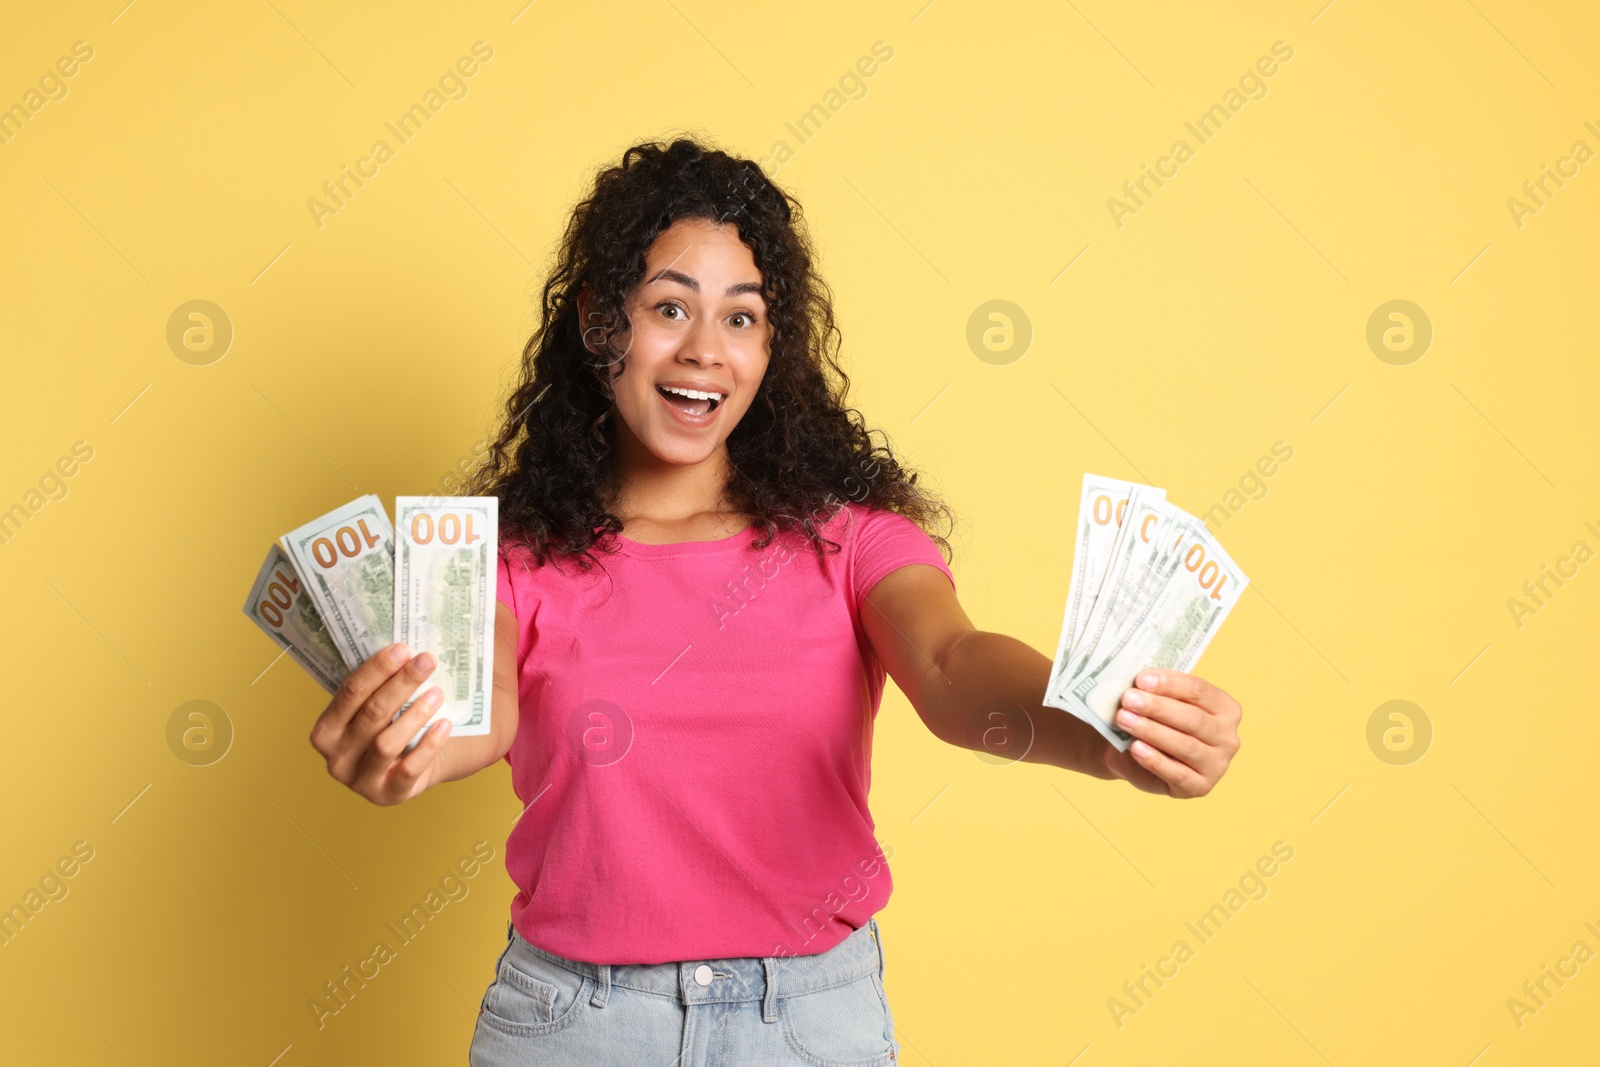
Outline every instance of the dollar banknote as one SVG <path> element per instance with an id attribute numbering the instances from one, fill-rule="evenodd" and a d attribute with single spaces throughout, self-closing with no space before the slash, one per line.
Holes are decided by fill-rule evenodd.
<path id="1" fill-rule="evenodd" d="M 1164 501 L 1147 486 L 1135 486 L 1122 522 L 1116 532 L 1106 562 L 1099 589 L 1076 636 L 1058 687 L 1074 674 L 1088 649 L 1122 624 L 1133 609 L 1135 596 L 1143 586 L 1139 579 L 1150 560 L 1152 546 L 1159 543 L 1157 536 L 1168 514 L 1163 508 Z"/>
<path id="2" fill-rule="evenodd" d="M 1121 524 L 1136 483 L 1086 473 L 1082 483 L 1071 578 L 1062 628 L 1048 689 L 1053 691 L 1098 594 L 1115 537 Z"/>
<path id="3" fill-rule="evenodd" d="M 1063 633 L 1044 704 L 1065 710 L 1090 724 L 1121 752 L 1131 747 L 1132 737 L 1114 723 L 1121 697 L 1141 670 L 1155 666 L 1189 673 L 1248 583 L 1245 575 L 1200 520 L 1167 501 L 1161 490 L 1135 484 L 1129 491 L 1122 521 L 1116 528 L 1103 565 L 1096 556 L 1083 573 L 1093 582 L 1092 567 L 1103 567 L 1095 600 L 1081 616 L 1081 628 L 1074 638 Z M 1091 500 L 1086 483 L 1083 507 Z M 1069 622 L 1073 611 L 1069 590 Z M 1073 581 L 1080 579 L 1075 565 Z M 1114 484 L 1108 492 L 1121 492 Z"/>
<path id="4" fill-rule="evenodd" d="M 244 603 L 244 612 L 329 693 L 335 692 L 347 674 L 346 665 L 291 560 L 278 545 L 272 545 Z"/>
<path id="5" fill-rule="evenodd" d="M 1170 577 L 1178 557 L 1176 552 L 1188 527 L 1181 521 L 1182 511 L 1164 503 L 1146 500 L 1140 504 L 1124 540 L 1119 540 L 1107 580 L 1108 589 L 1098 601 L 1086 625 L 1085 637 L 1074 649 L 1058 683 L 1056 694 L 1058 699 L 1099 650 L 1110 647 L 1131 627 L 1138 625 L 1146 608 Z"/>
<path id="6" fill-rule="evenodd" d="M 414 654 L 432 652 L 438 665 L 414 693 L 413 698 L 438 685 L 444 698 L 407 747 L 417 744 L 428 726 L 442 717 L 452 720 L 451 737 L 488 734 L 491 722 L 498 549 L 498 500 L 494 497 L 397 496 L 395 505 L 396 545 L 393 609 L 396 640 L 405 642 Z"/>
<path id="7" fill-rule="evenodd" d="M 352 670 L 394 641 L 394 533 L 379 497 L 369 493 L 284 535 L 280 543 L 292 560 L 347 667 Z"/>

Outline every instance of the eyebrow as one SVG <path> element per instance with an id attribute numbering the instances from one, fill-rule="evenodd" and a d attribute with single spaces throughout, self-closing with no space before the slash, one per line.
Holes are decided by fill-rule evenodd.
<path id="1" fill-rule="evenodd" d="M 660 280 L 673 281 L 697 293 L 701 291 L 699 282 L 694 278 L 668 267 L 657 273 L 645 284 L 650 284 Z M 762 286 L 758 283 L 747 282 L 731 285 L 726 289 L 725 295 L 730 297 L 747 293 L 762 296 Z"/>

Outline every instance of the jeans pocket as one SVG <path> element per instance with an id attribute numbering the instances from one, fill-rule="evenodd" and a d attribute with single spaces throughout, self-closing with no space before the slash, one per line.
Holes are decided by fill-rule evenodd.
<path id="1" fill-rule="evenodd" d="M 877 975 L 875 970 L 849 982 L 824 989 L 790 996 L 779 996 L 779 1014 L 787 1042 L 802 1059 L 819 1067 L 884 1067 L 895 1062 L 895 1047 L 891 1039 L 887 1001 Z"/>
<path id="2" fill-rule="evenodd" d="M 564 967 L 539 954 L 518 934 L 514 934 L 510 945 L 499 961 L 495 980 L 486 994 L 480 1014 L 481 1021 L 493 1028 L 514 1036 L 536 1036 L 554 1033 L 575 1021 L 594 990 L 595 980 Z"/>

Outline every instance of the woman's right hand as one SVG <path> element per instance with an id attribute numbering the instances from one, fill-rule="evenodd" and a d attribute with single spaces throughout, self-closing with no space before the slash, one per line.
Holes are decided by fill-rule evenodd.
<path id="1" fill-rule="evenodd" d="M 399 642 L 380 650 L 349 674 L 309 733 L 312 746 L 326 759 L 329 775 L 372 803 L 385 806 L 402 803 L 437 783 L 441 769 L 439 758 L 452 725 L 448 719 L 439 719 L 409 754 L 404 748 L 432 714 L 443 694 L 437 685 L 427 690 L 395 721 L 393 715 L 437 666 L 435 656 L 426 652 L 408 660 L 409 650 Z"/>

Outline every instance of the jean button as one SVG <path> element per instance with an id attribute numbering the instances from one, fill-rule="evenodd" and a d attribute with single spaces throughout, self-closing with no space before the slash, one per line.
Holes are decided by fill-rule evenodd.
<path id="1" fill-rule="evenodd" d="M 711 983 L 713 976 L 712 970 L 707 964 L 702 964 L 697 967 L 693 973 L 693 977 L 698 984 L 702 986 L 707 986 Z"/>

